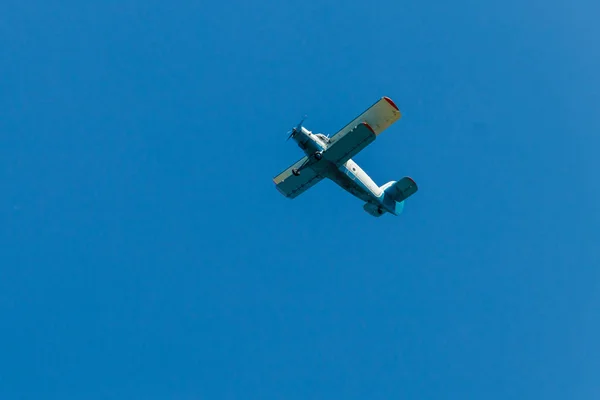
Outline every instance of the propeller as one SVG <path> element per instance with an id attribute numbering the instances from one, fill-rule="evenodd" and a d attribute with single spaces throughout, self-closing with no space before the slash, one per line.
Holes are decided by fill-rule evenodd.
<path id="1" fill-rule="evenodd" d="M 296 127 L 295 127 L 290 131 L 288 131 L 289 135 L 286 141 L 295 136 L 295 134 L 299 131 L 301 131 L 302 125 L 307 116 L 305 115 Z"/>

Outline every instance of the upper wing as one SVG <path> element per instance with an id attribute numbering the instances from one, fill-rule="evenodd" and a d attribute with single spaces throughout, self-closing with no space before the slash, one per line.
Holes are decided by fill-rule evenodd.
<path id="1" fill-rule="evenodd" d="M 301 194 L 323 179 L 323 177 L 317 174 L 313 169 L 308 166 L 302 169 L 300 175 L 298 176 L 293 175 L 292 171 L 294 168 L 298 168 L 306 162 L 308 158 L 305 156 L 273 179 L 279 192 L 289 198 L 294 198 Z"/>
<path id="2" fill-rule="evenodd" d="M 370 143 L 382 132 L 399 119 L 401 118 L 401 114 L 398 108 L 391 99 L 387 97 L 383 97 L 349 123 L 331 138 L 327 149 L 324 153 L 324 157 L 337 165 L 341 165 L 351 158 L 363 149 Z"/>

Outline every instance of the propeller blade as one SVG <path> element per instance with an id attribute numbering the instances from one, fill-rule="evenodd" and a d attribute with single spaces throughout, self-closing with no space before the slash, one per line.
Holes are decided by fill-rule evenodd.
<path id="1" fill-rule="evenodd" d="M 293 137 L 293 135 L 296 133 L 294 128 L 293 130 L 289 131 L 290 133 L 286 140 L 286 141 Z"/>
<path id="2" fill-rule="evenodd" d="M 300 131 L 303 124 L 304 120 L 305 121 L 307 117 L 305 114 L 304 116 L 298 124 L 297 127 L 298 131 L 299 129 Z"/>
<path id="3" fill-rule="evenodd" d="M 297 132 L 302 130 L 302 125 L 303 123 L 307 117 L 306 114 L 302 119 L 298 124 L 298 125 L 291 130 L 289 135 L 286 141 L 293 137 Z"/>

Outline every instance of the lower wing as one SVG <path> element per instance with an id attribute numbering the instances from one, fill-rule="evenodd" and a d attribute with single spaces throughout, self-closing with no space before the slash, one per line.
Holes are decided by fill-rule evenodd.
<path id="1" fill-rule="evenodd" d="M 295 198 L 310 188 L 323 179 L 323 177 L 317 174 L 312 168 L 308 167 L 303 168 L 298 176 L 293 174 L 293 170 L 299 168 L 307 163 L 309 158 L 305 156 L 273 179 L 278 191 L 288 198 Z"/>

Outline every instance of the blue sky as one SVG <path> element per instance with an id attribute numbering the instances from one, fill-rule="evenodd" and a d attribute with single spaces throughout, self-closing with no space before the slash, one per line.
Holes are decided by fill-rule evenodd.
<path id="1" fill-rule="evenodd" d="M 52 2 L 7 0 L 0 9 L 0 399 L 392 399 L 597 399 L 600 394 L 600 246 L 599 134 L 600 62 L 597 1 L 411 2 L 388 1 L 221 2 L 159 1 Z M 302 155 L 285 134 L 306 113 L 308 129 L 331 135 L 383 95 L 392 97 L 404 116 L 355 159 L 379 185 L 409 174 L 421 188 L 408 202 L 402 217 L 373 218 L 363 211 L 361 203 L 330 182 L 323 182 L 291 202 L 276 191 L 271 179 Z"/>

